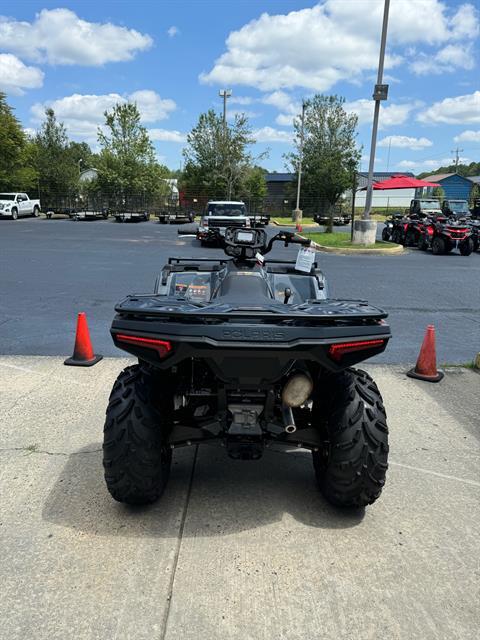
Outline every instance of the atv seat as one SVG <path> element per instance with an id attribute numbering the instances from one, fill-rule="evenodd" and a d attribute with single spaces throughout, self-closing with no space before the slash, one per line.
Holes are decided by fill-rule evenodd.
<path id="1" fill-rule="evenodd" d="M 271 299 L 269 289 L 263 277 L 249 272 L 243 272 L 245 277 L 239 276 L 235 273 L 230 274 L 226 276 L 221 285 L 219 295 L 216 296 L 217 299 L 239 302 L 250 302 L 258 296 Z"/>

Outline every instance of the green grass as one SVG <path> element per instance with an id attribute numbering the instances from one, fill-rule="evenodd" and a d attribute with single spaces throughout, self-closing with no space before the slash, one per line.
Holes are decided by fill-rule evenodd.
<path id="1" fill-rule="evenodd" d="M 350 238 L 350 233 L 334 232 L 332 233 L 306 233 L 302 234 L 321 245 L 329 247 L 359 249 L 376 249 L 380 248 L 384 249 L 393 249 L 397 247 L 397 245 L 389 242 L 378 241 L 374 244 L 366 245 L 352 245 Z"/>
<path id="2" fill-rule="evenodd" d="M 272 217 L 272 220 L 282 225 L 295 225 L 295 223 L 292 219 L 290 215 L 289 217 Z M 316 224 L 313 218 L 307 217 L 303 217 L 302 220 L 301 224 L 304 225 Z"/>
<path id="3" fill-rule="evenodd" d="M 472 360 L 471 362 L 457 363 L 441 363 L 439 364 L 439 368 L 464 368 L 468 369 L 475 370 L 475 364 Z"/>

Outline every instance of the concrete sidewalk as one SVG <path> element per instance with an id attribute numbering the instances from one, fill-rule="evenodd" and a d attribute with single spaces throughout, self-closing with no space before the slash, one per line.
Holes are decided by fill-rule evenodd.
<path id="1" fill-rule="evenodd" d="M 328 505 L 316 489 L 310 455 L 304 451 L 282 452 L 268 451 L 260 462 L 230 461 L 220 447 L 175 450 L 171 480 L 162 501 L 149 508 L 127 508 L 111 500 L 104 486 L 100 452 L 104 413 L 112 383 L 127 359 L 106 359 L 91 369 L 66 368 L 54 357 L 1 357 L 0 362 L 0 526 L 1 640 L 30 639 L 255 639 L 420 639 L 471 640 L 478 638 L 480 589 L 480 488 L 479 453 L 480 375 L 466 369 L 452 369 L 438 386 L 407 379 L 397 367 L 369 366 L 385 398 L 391 434 L 391 460 L 385 492 L 376 504 L 359 513 L 342 512 Z"/>

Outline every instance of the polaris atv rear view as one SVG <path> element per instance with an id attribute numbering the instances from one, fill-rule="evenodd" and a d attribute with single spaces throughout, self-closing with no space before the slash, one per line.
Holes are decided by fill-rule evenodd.
<path id="1" fill-rule="evenodd" d="M 126 368 L 115 382 L 107 410 L 103 447 L 106 485 L 114 499 L 131 504 L 151 503 L 161 496 L 167 482 L 174 448 L 214 441 L 221 442 L 230 458 L 246 460 L 261 459 L 264 448 L 273 445 L 311 449 L 318 486 L 329 501 L 340 506 L 358 507 L 373 503 L 379 496 L 385 481 L 388 451 L 386 416 L 380 392 L 370 375 L 351 366 L 384 350 L 391 335 L 386 313 L 364 302 L 327 299 L 326 280 L 314 261 L 316 255 L 309 247 L 310 241 L 282 231 L 268 241 L 263 229 L 227 228 L 222 244 L 229 258 L 219 261 L 171 257 L 158 277 L 153 293 L 129 296 L 119 304 L 110 330 L 116 346 L 138 357 L 138 364 Z M 301 244 L 297 261 L 263 259 L 277 242 Z"/>

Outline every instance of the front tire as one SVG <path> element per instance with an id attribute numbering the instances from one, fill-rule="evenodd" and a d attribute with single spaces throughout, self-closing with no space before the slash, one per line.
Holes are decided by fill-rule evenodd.
<path id="1" fill-rule="evenodd" d="M 464 241 L 459 244 L 459 251 L 462 256 L 468 256 L 473 252 L 474 246 L 473 242 L 471 238 L 466 238 L 468 239 Z"/>
<path id="2" fill-rule="evenodd" d="M 404 237 L 402 232 L 398 229 L 394 229 L 392 235 L 392 242 L 396 244 L 400 244 L 403 245 L 404 243 Z"/>
<path id="3" fill-rule="evenodd" d="M 437 236 L 433 239 L 432 244 L 432 250 L 433 254 L 438 255 L 442 255 L 446 253 L 446 244 L 443 238 Z"/>
<path id="4" fill-rule="evenodd" d="M 418 249 L 422 251 L 427 251 L 428 249 L 428 243 L 423 235 L 420 235 L 418 241 Z"/>
<path id="5" fill-rule="evenodd" d="M 406 234 L 405 236 L 404 245 L 406 247 L 412 247 L 417 245 L 416 235 L 414 231 L 409 229 Z"/>
<path id="6" fill-rule="evenodd" d="M 11 216 L 13 220 L 17 220 L 18 218 L 18 210 L 14 208 L 11 212 Z"/>
<path id="7" fill-rule="evenodd" d="M 326 445 L 320 450 L 313 452 L 313 462 L 318 485 L 325 498 L 334 505 L 345 507 L 362 507 L 373 503 L 380 495 L 385 483 L 388 455 L 388 430 L 386 422 L 386 414 L 381 395 L 375 383 L 367 373 L 361 370 L 348 369 L 339 373 L 328 373 L 321 379 L 319 396 L 313 407 L 313 423 L 321 432 Z"/>
<path id="8" fill-rule="evenodd" d="M 382 241 L 386 242 L 390 241 L 390 233 L 388 229 L 388 228 L 385 227 L 382 231 Z"/>
<path id="9" fill-rule="evenodd" d="M 103 460 L 107 488 L 114 499 L 127 504 L 147 504 L 156 501 L 164 491 L 170 472 L 172 453 L 167 443 L 171 408 L 168 404 L 172 394 L 165 393 L 165 380 L 160 372 L 157 376 L 144 372 L 138 364 L 126 368 L 117 378 L 110 396 L 104 431 Z"/>

